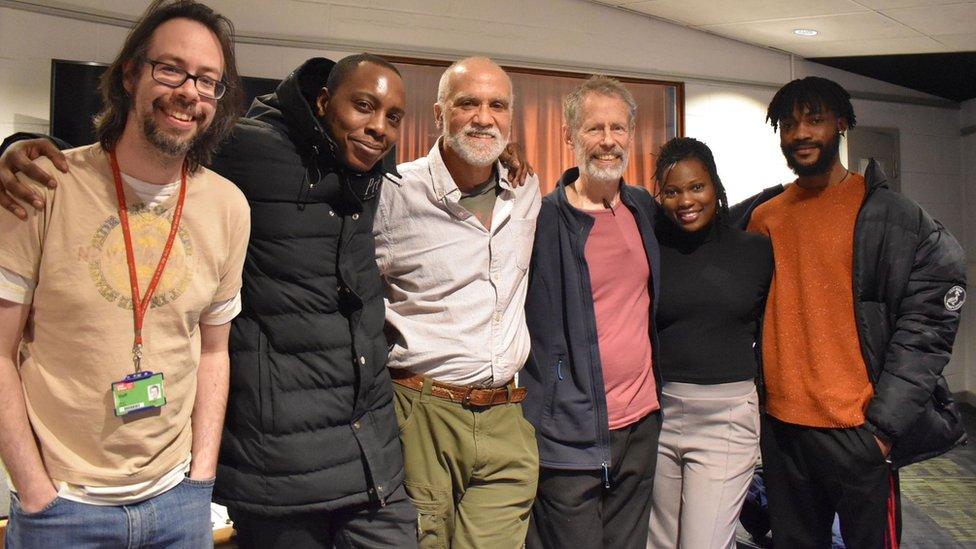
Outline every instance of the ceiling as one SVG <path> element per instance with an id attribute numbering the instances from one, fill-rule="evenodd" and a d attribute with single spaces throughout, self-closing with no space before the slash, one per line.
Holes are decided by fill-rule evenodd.
<path id="1" fill-rule="evenodd" d="M 976 75 L 973 71 L 973 57 L 976 53 L 976 1 L 944 0 L 589 0 L 596 3 L 610 5 L 756 45 L 778 49 L 816 61 L 823 57 L 826 64 L 956 101 L 976 98 Z M 818 31 L 817 36 L 798 36 L 794 29 L 812 29 Z M 846 63 L 836 58 L 855 57 L 860 61 Z M 960 81 L 965 89 L 958 89 Z"/>

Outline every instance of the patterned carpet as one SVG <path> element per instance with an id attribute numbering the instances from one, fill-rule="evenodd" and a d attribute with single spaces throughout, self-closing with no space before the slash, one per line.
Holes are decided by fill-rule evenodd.
<path id="1" fill-rule="evenodd" d="M 927 549 L 957 548 L 976 549 L 976 408 L 968 405 L 961 405 L 970 441 L 968 445 L 957 448 L 942 456 L 901 469 L 902 519 L 902 547 L 906 549 L 922 548 Z M 737 539 L 739 548 L 769 547 L 769 539 L 757 544 L 740 526 Z"/>
<path id="2" fill-rule="evenodd" d="M 903 507 L 903 523 L 902 546 L 906 548 L 976 548 L 976 408 L 963 404 L 962 409 L 966 422 L 970 443 L 966 446 L 957 448 L 940 457 L 907 467 L 901 472 L 901 488 Z"/>

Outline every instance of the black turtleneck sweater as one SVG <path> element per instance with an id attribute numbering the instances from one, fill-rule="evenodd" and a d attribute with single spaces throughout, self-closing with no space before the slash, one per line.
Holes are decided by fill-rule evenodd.
<path id="1" fill-rule="evenodd" d="M 665 381 L 705 384 L 727 383 L 752 379 L 757 375 L 757 365 L 753 345 L 757 339 L 758 327 L 773 271 L 773 257 L 770 241 L 765 236 L 715 224 L 695 233 L 687 233 L 662 216 L 656 230 L 661 252 L 661 281 L 658 299 L 657 327 L 659 332 L 658 365 Z"/>

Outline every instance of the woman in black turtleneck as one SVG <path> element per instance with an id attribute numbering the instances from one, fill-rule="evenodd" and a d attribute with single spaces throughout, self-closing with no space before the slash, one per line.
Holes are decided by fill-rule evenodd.
<path id="1" fill-rule="evenodd" d="M 711 151 L 706 145 L 692 138 L 675 138 L 663 146 L 657 160 L 656 177 L 661 186 L 660 200 L 664 214 L 657 222 L 657 235 L 661 250 L 661 282 L 656 325 L 659 333 L 658 365 L 663 377 L 661 408 L 663 417 L 654 484 L 649 546 L 674 548 L 735 547 L 735 526 L 759 453 L 759 418 L 755 379 L 759 371 L 754 351 L 760 317 L 773 271 L 772 249 L 767 237 L 729 227 L 726 193 L 719 178 Z"/>

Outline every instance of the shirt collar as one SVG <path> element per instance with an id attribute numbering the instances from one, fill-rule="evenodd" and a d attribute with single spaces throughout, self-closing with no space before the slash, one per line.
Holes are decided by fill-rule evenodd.
<path id="1" fill-rule="evenodd" d="M 442 200 L 447 196 L 455 194 L 455 200 L 459 199 L 461 195 L 460 191 L 447 168 L 440 150 L 440 145 L 442 138 L 438 138 L 427 156 L 429 163 L 434 193 L 438 200 Z M 499 160 L 495 162 L 498 179 L 498 186 L 504 190 L 510 192 L 514 191 L 514 188 L 507 177 L 507 171 Z"/>

